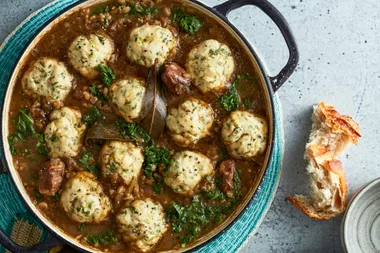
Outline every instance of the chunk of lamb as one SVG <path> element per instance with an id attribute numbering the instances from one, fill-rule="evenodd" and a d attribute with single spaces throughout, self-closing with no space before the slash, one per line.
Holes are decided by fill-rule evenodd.
<path id="1" fill-rule="evenodd" d="M 45 166 L 40 172 L 39 190 L 42 195 L 49 196 L 53 196 L 60 190 L 62 183 L 65 169 L 65 165 L 63 161 L 60 160 L 62 159 L 57 158 L 53 158 L 45 163 Z"/>
<path id="2" fill-rule="evenodd" d="M 219 171 L 222 177 L 222 191 L 230 198 L 234 197 L 233 196 L 234 184 L 233 180 L 234 178 L 235 168 L 235 164 L 233 160 L 224 160 L 219 166 Z"/>
<path id="3" fill-rule="evenodd" d="M 191 75 L 188 73 L 181 67 L 176 63 L 172 62 L 173 63 L 169 63 L 165 64 L 165 70 L 163 74 L 162 75 L 162 80 L 166 85 L 171 92 L 178 95 L 181 95 L 187 92 L 189 86 L 191 82 Z"/>

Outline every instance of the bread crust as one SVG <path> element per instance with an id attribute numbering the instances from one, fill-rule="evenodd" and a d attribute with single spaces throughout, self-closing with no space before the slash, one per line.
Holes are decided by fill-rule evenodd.
<path id="1" fill-rule="evenodd" d="M 341 115 L 336 111 L 334 107 L 324 102 L 322 102 L 318 104 L 318 108 L 325 118 L 325 123 L 336 133 L 343 133 L 349 137 L 352 143 L 356 144 L 357 146 L 358 141 L 361 136 L 360 131 L 360 126 L 349 116 L 345 115 Z"/>
<path id="2" fill-rule="evenodd" d="M 319 220 L 327 220 L 336 216 L 345 211 L 348 190 L 346 174 L 341 161 L 337 159 L 349 143 L 357 144 L 360 137 L 360 127 L 351 117 L 344 115 L 340 115 L 333 107 L 321 101 L 314 109 L 313 118 L 313 127 L 309 142 L 306 146 L 305 159 L 308 163 L 308 173 L 309 171 L 312 187 L 310 197 L 301 195 L 289 196 L 288 200 L 304 213 L 310 217 Z"/>

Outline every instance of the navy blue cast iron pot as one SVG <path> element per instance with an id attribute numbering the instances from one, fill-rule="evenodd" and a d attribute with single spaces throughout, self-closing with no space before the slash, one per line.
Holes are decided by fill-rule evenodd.
<path id="1" fill-rule="evenodd" d="M 266 0 L 230 0 L 220 5 L 213 7 L 209 7 L 195 0 L 183 0 L 184 3 L 215 19 L 237 39 L 249 54 L 259 74 L 259 80 L 266 97 L 269 121 L 269 143 L 265 161 L 256 184 L 252 186 L 246 198 L 242 200 L 230 217 L 216 228 L 210 233 L 196 240 L 192 245 L 178 250 L 175 252 L 189 252 L 198 249 L 219 236 L 238 220 L 240 216 L 245 210 L 254 197 L 257 189 L 262 183 L 272 156 L 275 130 L 273 95 L 284 83 L 294 71 L 299 59 L 299 55 L 296 43 L 293 35 L 288 23 L 277 9 Z M 1 139 L 2 143 L 3 173 L 8 173 L 12 179 L 13 183 L 25 205 L 34 215 L 48 230 L 49 234 L 45 241 L 30 247 L 23 247 L 18 245 L 11 240 L 0 229 L 0 244 L 12 252 L 19 253 L 36 253 L 45 251 L 55 246 L 63 244 L 69 245 L 73 248 L 83 252 L 100 252 L 95 249 L 81 244 L 66 234 L 45 217 L 35 206 L 29 198 L 13 165 L 12 157 L 9 151 L 9 145 L 7 140 L 8 132 L 8 121 L 10 98 L 12 92 L 20 69 L 22 67 L 26 57 L 37 42 L 58 22 L 81 8 L 106 1 L 107 0 L 81 0 L 67 8 L 47 22 L 27 45 L 20 56 L 9 81 L 2 105 L 2 121 L 3 125 Z M 259 8 L 272 19 L 278 27 L 284 38 L 289 50 L 289 59 L 278 75 L 273 77 L 269 75 L 265 69 L 262 61 L 252 46 L 236 27 L 229 22 L 227 16 L 229 12 L 247 5 L 252 5 Z"/>

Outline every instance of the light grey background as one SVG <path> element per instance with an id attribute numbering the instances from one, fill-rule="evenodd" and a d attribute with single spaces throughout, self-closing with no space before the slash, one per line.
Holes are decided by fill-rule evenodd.
<path id="1" fill-rule="evenodd" d="M 312 105 L 320 101 L 325 101 L 334 105 L 343 113 L 353 116 L 361 125 L 362 137 L 358 147 L 351 147 L 342 159 L 347 172 L 350 192 L 350 196 L 364 184 L 380 176 L 379 161 L 379 142 L 380 108 L 378 104 L 380 100 L 380 0 L 270 0 L 281 11 L 291 25 L 298 42 L 301 57 L 297 70 L 278 93 L 282 102 L 285 131 L 286 146 L 282 179 L 275 199 L 269 212 L 257 233 L 245 246 L 241 253 L 256 252 L 321 252 L 325 253 L 342 252 L 340 240 L 340 217 L 327 221 L 314 221 L 304 215 L 284 199 L 289 195 L 296 193 L 308 193 L 308 178 L 305 173 L 305 165 L 303 159 L 304 145 L 307 141 L 311 125 L 310 120 Z M 288 54 L 283 40 L 275 26 L 259 11 L 252 7 L 245 7 L 230 14 L 229 18 L 248 38 L 257 48 L 272 73 L 277 73 L 286 61 Z M 9 33 L 32 12 L 50 2 L 50 0 L 0 0 L 0 42 L 4 40 Z M 217 0 L 203 0 L 211 6 L 223 2 Z"/>

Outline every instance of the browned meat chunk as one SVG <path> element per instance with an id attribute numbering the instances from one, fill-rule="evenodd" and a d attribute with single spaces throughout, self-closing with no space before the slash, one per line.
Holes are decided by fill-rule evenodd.
<path id="1" fill-rule="evenodd" d="M 186 93 L 187 89 L 191 82 L 191 75 L 188 73 L 181 67 L 177 64 L 173 62 L 165 65 L 165 70 L 163 74 L 162 75 L 162 80 L 166 85 L 171 92 L 175 94 L 180 95 Z"/>
<path id="2" fill-rule="evenodd" d="M 76 161 L 72 158 L 65 158 L 63 159 L 65 164 L 66 170 L 67 171 L 72 171 L 78 169 L 79 166 L 78 165 Z"/>
<path id="3" fill-rule="evenodd" d="M 40 175 L 39 188 L 40 193 L 46 196 L 54 196 L 60 189 L 62 184 L 65 168 L 65 164 L 58 158 L 53 158 L 45 163 L 45 167 L 40 171 Z"/>
<path id="4" fill-rule="evenodd" d="M 235 168 L 235 164 L 233 160 L 226 160 L 222 162 L 219 167 L 219 171 L 222 177 L 223 181 L 222 187 L 222 191 L 230 198 L 234 197 L 233 196 L 234 183 L 233 179 L 234 179 Z"/>

